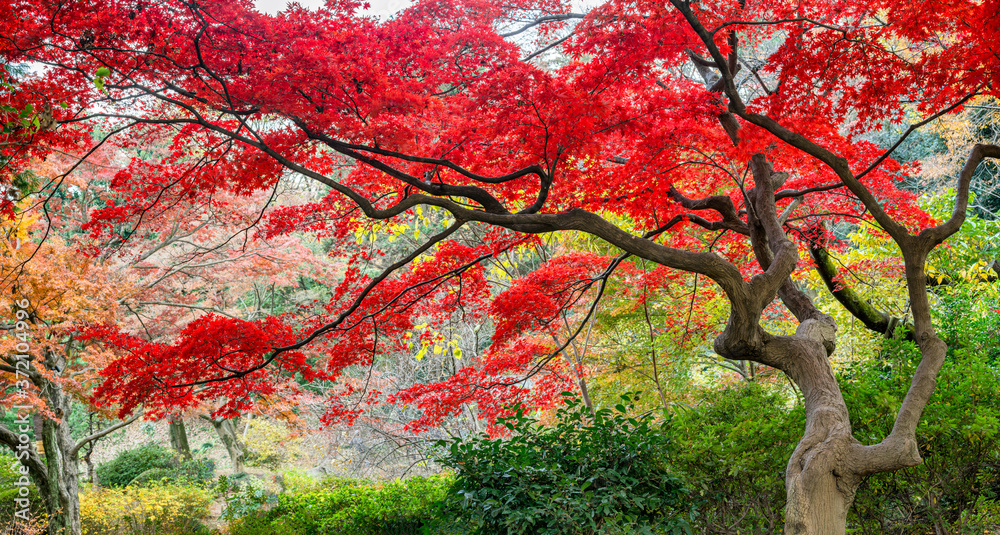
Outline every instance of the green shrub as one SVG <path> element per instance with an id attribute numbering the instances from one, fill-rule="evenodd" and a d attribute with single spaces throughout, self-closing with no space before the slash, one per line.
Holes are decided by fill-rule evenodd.
<path id="1" fill-rule="evenodd" d="M 466 521 L 482 534 L 545 534 L 676 533 L 687 531 L 687 492 L 680 479 L 667 464 L 668 438 L 654 426 L 651 413 L 638 417 L 629 417 L 632 406 L 629 396 L 613 410 L 590 411 L 578 399 L 568 396 L 566 406 L 558 410 L 553 427 L 544 427 L 518 409 L 515 417 L 499 420 L 513 435 L 508 439 L 483 436 L 442 443 L 448 449 L 439 462 L 457 472 L 448 500 L 450 510 L 459 521 Z"/>
<path id="2" fill-rule="evenodd" d="M 802 433 L 805 415 L 801 409 L 789 410 L 787 400 L 777 391 L 756 383 L 744 383 L 724 390 L 703 392 L 700 401 L 691 409 L 681 411 L 674 415 L 666 431 L 671 439 L 669 451 L 670 462 L 684 477 L 686 484 L 701 503 L 695 522 L 698 533 L 732 533 L 736 526 L 745 535 L 777 533 L 781 530 L 786 491 L 784 477 L 785 466 Z"/>
<path id="3" fill-rule="evenodd" d="M 291 467 L 283 472 L 281 476 L 280 481 L 283 491 L 290 494 L 299 494 L 317 490 L 323 486 L 322 480 L 307 473 L 303 470 L 299 468 Z"/>
<path id="4" fill-rule="evenodd" d="M 224 498 L 226 505 L 222 512 L 222 518 L 230 521 L 254 515 L 277 503 L 277 488 L 268 486 L 263 480 L 243 474 L 237 476 L 220 476 L 216 489 L 217 493 Z"/>
<path id="5" fill-rule="evenodd" d="M 183 461 L 173 450 L 152 444 L 148 444 L 132 450 L 123 451 L 111 461 L 99 465 L 96 470 L 98 482 L 103 487 L 122 487 L 128 485 L 142 485 L 158 481 L 185 482 L 206 482 L 212 479 L 214 474 L 214 462 L 208 459 L 198 457 Z"/>
<path id="6" fill-rule="evenodd" d="M 135 449 L 121 452 L 113 460 L 100 464 L 96 469 L 97 480 L 102 487 L 124 487 L 145 472 L 155 469 L 171 469 L 177 465 L 174 452 L 169 449 L 153 444 L 147 444 Z"/>
<path id="7" fill-rule="evenodd" d="M 416 534 L 437 522 L 438 508 L 453 480 L 445 474 L 428 478 L 418 477 L 372 485 L 340 479 L 335 480 L 335 488 L 326 488 L 299 494 L 281 495 L 273 508 L 265 512 L 259 510 L 232 523 L 229 530 L 232 535 L 330 535 L 348 533 L 355 535 L 379 535 Z M 447 530 L 434 528 L 433 534 L 443 534 Z"/>
<path id="8" fill-rule="evenodd" d="M 861 534 L 913 534 L 932 533 L 943 528 L 950 533 L 982 533 L 995 527 L 1000 519 L 990 502 L 997 499 L 1000 481 L 1000 367 L 982 355 L 970 355 L 964 348 L 951 352 L 939 375 L 937 388 L 923 415 L 916 433 L 923 464 L 902 470 L 869 476 L 859 490 L 852 512 L 852 520 Z M 880 362 L 870 362 L 849 371 L 851 380 L 845 390 L 845 399 L 852 409 L 851 419 L 856 438 L 867 444 L 875 443 L 888 434 L 919 357 L 919 352 L 910 344 L 895 344 Z"/>
<path id="9" fill-rule="evenodd" d="M 0 454 L 0 525 L 7 526 L 13 523 L 15 514 L 19 508 L 14 499 L 19 497 L 20 488 L 14 484 L 23 475 L 17 470 L 20 464 L 15 456 L 3 450 Z M 45 517 L 44 505 L 35 485 L 31 484 L 28 488 L 29 509 L 31 518 L 39 519 Z"/>

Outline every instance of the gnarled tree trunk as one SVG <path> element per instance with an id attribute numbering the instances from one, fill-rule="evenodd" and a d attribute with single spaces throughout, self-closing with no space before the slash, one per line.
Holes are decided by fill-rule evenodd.
<path id="1" fill-rule="evenodd" d="M 802 351 L 797 355 L 788 355 L 789 367 L 786 371 L 802 391 L 806 410 L 806 426 L 804 434 L 789 460 L 786 472 L 787 497 L 785 515 L 785 533 L 789 535 L 843 535 L 846 530 L 847 515 L 862 478 L 855 473 L 851 460 L 857 442 L 852 435 L 847 409 L 823 347 L 819 343 L 799 341 L 795 345 Z"/>
<path id="2" fill-rule="evenodd" d="M 80 514 L 78 457 L 68 424 L 69 408 L 67 403 L 60 421 L 45 419 L 43 423 L 43 439 L 45 450 L 45 462 L 49 479 L 48 484 L 48 493 L 44 498 L 49 516 L 48 535 L 80 535 L 82 531 Z"/>

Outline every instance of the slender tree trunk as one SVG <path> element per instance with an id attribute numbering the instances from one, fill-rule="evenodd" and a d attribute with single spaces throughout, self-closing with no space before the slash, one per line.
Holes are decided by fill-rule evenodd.
<path id="1" fill-rule="evenodd" d="M 594 410 L 594 406 L 590 396 L 588 386 L 585 379 L 581 373 L 577 381 L 581 391 L 582 398 L 585 404 L 589 409 Z"/>
<path id="2" fill-rule="evenodd" d="M 202 416 L 212 424 L 226 449 L 231 461 L 234 474 L 240 474 L 245 473 L 245 446 L 237 430 L 238 422 L 236 419 L 221 419 L 206 417 Z"/>
<path id="3" fill-rule="evenodd" d="M 88 480 L 95 488 L 100 486 L 96 473 L 95 466 L 92 459 L 92 456 L 95 444 L 91 443 L 86 446 L 86 452 L 84 456 L 84 461 L 87 467 L 86 471 Z"/>
<path id="4" fill-rule="evenodd" d="M 184 422 L 180 416 L 172 416 L 169 420 L 169 434 L 171 446 L 181 457 L 188 460 L 192 458 L 192 454 L 190 448 Z"/>

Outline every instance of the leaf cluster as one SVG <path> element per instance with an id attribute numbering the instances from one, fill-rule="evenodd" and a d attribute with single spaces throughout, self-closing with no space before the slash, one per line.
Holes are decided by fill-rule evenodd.
<path id="1" fill-rule="evenodd" d="M 230 532 L 234 535 L 274 534 L 283 535 L 331 535 L 345 533 L 361 535 L 380 535 L 392 533 L 419 533 L 422 528 L 436 523 L 438 504 L 443 499 L 452 480 L 447 474 L 427 478 L 415 477 L 378 484 L 369 484 L 365 481 L 337 479 L 324 484 L 324 488 L 303 493 L 281 495 L 270 511 L 246 516 L 233 524 Z"/>
<path id="2" fill-rule="evenodd" d="M 214 472 L 214 463 L 206 459 L 181 460 L 172 450 L 155 444 L 147 444 L 137 448 L 119 453 L 115 458 L 98 466 L 96 470 L 97 479 L 102 486 L 116 488 L 146 484 L 163 480 L 195 482 L 204 482 L 212 479 Z"/>
<path id="3" fill-rule="evenodd" d="M 457 472 L 448 498 L 449 506 L 456 518 L 475 526 L 479 534 L 582 534 L 635 533 L 678 533 L 686 530 L 687 489 L 667 463 L 668 438 L 649 412 L 635 418 L 629 415 L 634 408 L 633 396 L 625 395 L 615 409 L 590 410 L 578 399 L 567 393 L 566 405 L 557 411 L 553 425 L 547 428 L 519 407 L 514 416 L 498 420 L 511 434 L 510 438 L 492 438 L 486 435 L 439 442 L 440 447 L 446 448 L 439 462 Z"/>

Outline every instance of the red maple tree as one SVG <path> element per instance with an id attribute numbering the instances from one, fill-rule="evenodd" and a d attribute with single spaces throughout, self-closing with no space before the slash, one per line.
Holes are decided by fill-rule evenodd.
<path id="1" fill-rule="evenodd" d="M 659 2 L 610 0 L 582 15 L 555 1 L 426 0 L 385 21 L 357 15 L 358 2 L 332 1 L 316 12 L 294 7 L 274 17 L 255 13 L 245 1 L 21 0 L 9 4 L 2 42 L 8 61 L 32 61 L 50 68 L 19 80 L 17 95 L 37 94 L 58 125 L 93 125 L 102 139 L 167 127 L 175 133 L 170 153 L 156 160 L 137 158 L 114 181 L 116 202 L 94 213 L 90 228 L 98 236 L 142 227 L 147 217 L 177 199 L 263 190 L 294 173 L 328 187 L 330 195 L 309 207 L 284 210 L 269 221 L 275 232 L 310 231 L 341 240 L 358 231 L 411 216 L 419 206 L 436 212 L 439 230 L 378 274 L 362 272 L 371 254 L 360 250 L 323 312 L 306 321 L 199 319 L 174 345 L 134 348 L 108 393 L 127 407 L 151 396 L 149 376 L 214 396 L 219 383 L 267 390 L 254 374 L 270 365 L 306 374 L 305 347 L 324 348 L 323 374 L 368 361 L 423 320 L 491 300 L 479 270 L 485 260 L 532 234 L 575 230 L 603 239 L 622 253 L 589 270 L 564 260 L 519 283 L 518 289 L 545 289 L 534 294 L 494 300 L 491 310 L 502 319 L 492 355 L 455 385 L 410 392 L 462 401 L 519 385 L 556 349 L 516 332 L 517 327 L 544 325 L 547 316 L 583 297 L 599 296 L 603 281 L 629 256 L 709 277 L 732 305 L 727 325 L 714 347 L 724 358 L 753 361 L 785 371 L 805 395 L 806 430 L 788 465 L 787 533 L 843 533 L 853 494 L 865 475 L 920 463 L 915 431 L 947 349 L 931 323 L 924 271 L 927 253 L 959 228 L 966 215 L 970 178 L 982 159 L 1000 157 L 1000 147 L 977 145 L 957 180 L 954 213 L 946 222 L 930 221 L 896 183 L 913 169 L 864 136 L 913 113 L 922 116 L 906 134 L 979 95 L 998 96 L 999 3 L 882 0 L 869 2 L 712 0 Z M 830 367 L 836 327 L 793 282 L 803 244 L 824 222 L 863 219 L 878 225 L 900 247 L 922 359 L 890 435 L 878 444 L 863 446 L 852 436 L 847 410 Z M 801 323 L 794 335 L 778 336 L 763 329 L 760 315 L 778 297 Z M 462 228 L 482 229 L 482 244 L 458 242 Z M 536 281 L 549 276 L 567 283 L 559 290 Z"/>

